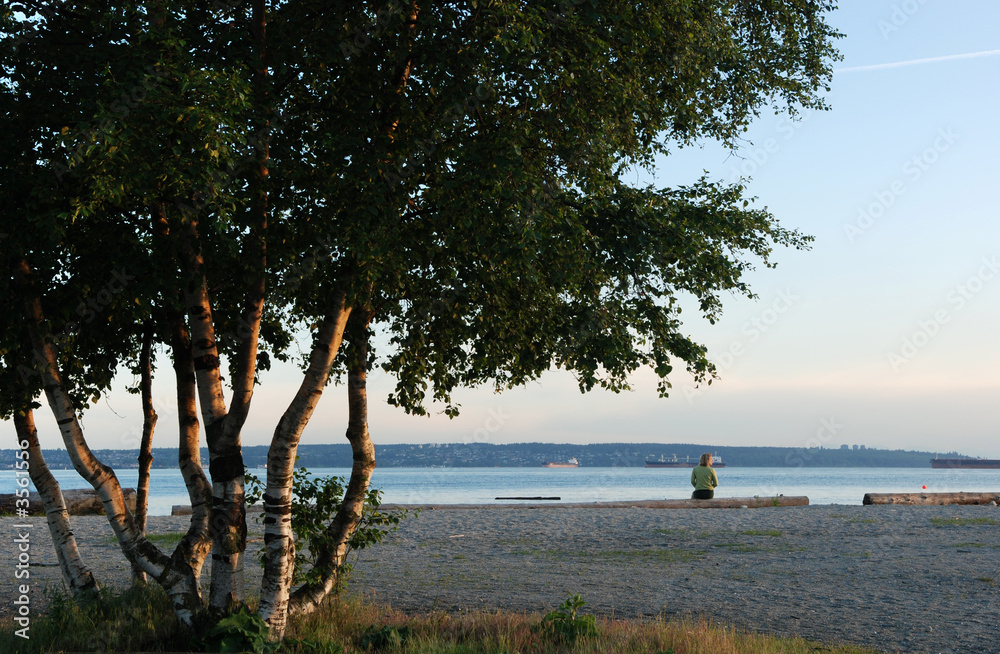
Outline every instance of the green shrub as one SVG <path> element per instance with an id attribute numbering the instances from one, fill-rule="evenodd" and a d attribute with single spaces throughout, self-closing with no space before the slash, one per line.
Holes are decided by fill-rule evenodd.
<path id="1" fill-rule="evenodd" d="M 269 628 L 261 617 L 249 611 L 244 605 L 236 612 L 223 618 L 212 627 L 196 645 L 205 652 L 252 652 L 256 654 L 268 654 L 275 651 L 280 643 L 267 641 Z"/>
<path id="2" fill-rule="evenodd" d="M 560 607 L 544 616 L 541 622 L 541 628 L 542 632 L 559 641 L 570 643 L 575 642 L 578 637 L 594 637 L 598 635 L 595 616 L 591 615 L 578 615 L 578 612 L 586 603 L 578 593 L 566 599 Z"/>
<path id="3" fill-rule="evenodd" d="M 317 553 L 335 544 L 327 531 L 327 526 L 341 507 L 347 482 L 344 478 L 335 476 L 314 477 L 304 468 L 296 468 L 293 474 L 293 489 L 291 527 L 299 547 L 294 561 L 293 584 L 321 581 L 313 568 Z M 410 514 L 408 510 L 381 511 L 381 491 L 372 488 L 366 495 L 361 519 L 348 542 L 348 553 L 379 543 L 390 533 L 396 530 L 401 520 Z M 247 506 L 259 503 L 266 485 L 257 477 L 245 471 Z M 348 572 L 351 568 L 348 563 L 341 567 L 340 573 Z M 260 555 L 260 562 L 263 567 L 264 551 Z M 304 542 L 306 548 L 300 548 Z M 343 573 L 337 577 L 343 579 Z"/>
<path id="4" fill-rule="evenodd" d="M 329 641 L 319 641 L 307 638 L 301 639 L 286 638 L 281 643 L 281 645 L 277 651 L 278 654 L 293 653 L 316 654 L 343 654 L 344 650 L 342 646 Z"/>
<path id="5" fill-rule="evenodd" d="M 384 626 L 380 628 L 369 627 L 362 635 L 358 642 L 359 647 L 364 650 L 379 651 L 387 651 L 396 650 L 402 648 L 407 640 L 410 636 L 410 628 L 406 626 L 400 627 Z"/>

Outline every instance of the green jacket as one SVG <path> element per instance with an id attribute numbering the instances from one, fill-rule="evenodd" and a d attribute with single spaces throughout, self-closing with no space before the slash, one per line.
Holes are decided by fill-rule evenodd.
<path id="1" fill-rule="evenodd" d="M 720 484 L 715 470 L 711 467 L 699 465 L 692 469 L 691 482 L 696 490 L 712 490 Z"/>

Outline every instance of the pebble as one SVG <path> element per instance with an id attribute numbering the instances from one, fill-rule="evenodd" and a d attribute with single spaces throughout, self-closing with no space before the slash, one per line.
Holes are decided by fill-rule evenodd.
<path id="1" fill-rule="evenodd" d="M 402 521 L 400 529 L 382 544 L 361 552 L 348 583 L 349 591 L 408 612 L 490 610 L 543 613 L 556 607 L 568 596 L 579 592 L 587 603 L 585 612 L 617 617 L 694 616 L 747 630 L 868 646 L 884 652 L 1000 652 L 1000 622 L 996 612 L 1000 565 L 1000 516 L 989 506 L 838 506 L 687 510 L 559 508 L 528 509 L 504 505 L 478 508 L 425 510 Z M 130 573 L 103 516 L 79 516 L 71 519 L 83 557 L 104 585 L 127 587 Z M 32 613 L 44 611 L 44 587 L 63 587 L 44 518 L 32 518 Z M 0 615 L 10 615 L 16 595 L 14 547 L 0 547 Z M 248 593 L 255 593 L 261 580 L 256 553 L 262 546 L 262 528 L 251 519 L 246 569 Z M 151 516 L 149 533 L 183 532 L 187 516 Z M 12 519 L 4 519 L 4 535 L 13 543 Z"/>

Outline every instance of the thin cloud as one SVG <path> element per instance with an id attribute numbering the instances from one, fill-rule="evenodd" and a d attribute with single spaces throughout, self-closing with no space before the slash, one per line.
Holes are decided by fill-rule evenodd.
<path id="1" fill-rule="evenodd" d="M 968 53 L 958 54 L 888 63 L 850 67 L 835 69 L 835 73 L 857 72 L 897 68 L 924 64 L 995 56 L 1000 55 L 1000 49 Z"/>

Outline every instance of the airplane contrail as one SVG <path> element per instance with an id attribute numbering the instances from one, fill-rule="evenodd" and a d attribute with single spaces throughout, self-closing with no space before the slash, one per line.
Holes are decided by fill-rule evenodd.
<path id="1" fill-rule="evenodd" d="M 865 71 L 887 69 L 917 65 L 965 59 L 970 59 L 1000 55 L 1000 49 L 976 52 L 918 59 L 890 63 L 867 65 L 850 67 L 835 69 L 834 73 L 860 72 Z"/>

